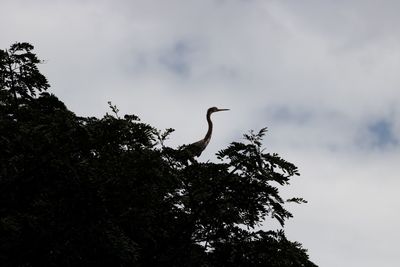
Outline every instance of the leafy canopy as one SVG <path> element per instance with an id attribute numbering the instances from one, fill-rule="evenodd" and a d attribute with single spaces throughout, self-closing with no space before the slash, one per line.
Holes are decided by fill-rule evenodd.
<path id="1" fill-rule="evenodd" d="M 305 202 L 300 198 L 285 200 L 279 195 L 279 187 L 288 185 L 291 178 L 299 173 L 296 166 L 273 153 L 267 153 L 262 148 L 262 139 L 267 129 L 246 134 L 243 142 L 234 142 L 217 154 L 222 161 L 218 163 L 187 162 L 181 151 L 166 147 L 165 142 L 173 130 L 160 131 L 141 121 L 134 115 L 119 116 L 117 108 L 110 103 L 112 113 L 100 118 L 76 116 L 55 96 L 46 92 L 49 83 L 36 67 L 40 62 L 32 52 L 33 46 L 27 43 L 16 43 L 8 50 L 0 50 L 0 258 L 1 266 L 314 266 L 301 244 L 287 240 L 283 231 L 262 231 L 259 227 L 268 216 L 282 224 L 293 215 L 284 207 L 287 202 Z"/>

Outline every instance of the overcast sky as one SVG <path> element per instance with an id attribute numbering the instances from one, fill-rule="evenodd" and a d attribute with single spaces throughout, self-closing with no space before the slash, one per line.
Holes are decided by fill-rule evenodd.
<path id="1" fill-rule="evenodd" d="M 117 105 L 121 113 L 136 114 L 144 121 L 160 129 L 173 127 L 176 131 L 167 145 L 174 146 L 195 141 L 203 137 L 206 131 L 205 111 L 209 107 L 231 108 L 230 112 L 213 114 L 215 126 L 212 140 L 201 160 L 216 160 L 215 153 L 250 130 L 267 126 L 269 131 L 265 139 L 265 147 L 297 165 L 301 173 L 283 193 L 289 196 L 301 196 L 308 200 L 309 204 L 289 206 L 295 217 L 286 224 L 288 239 L 300 241 L 308 250 L 312 261 L 323 267 L 391 267 L 400 266 L 400 214 L 399 181 L 400 143 L 400 74 L 400 1 L 351 0 L 278 1 L 260 0 L 102 0 L 25 0 L 0 0 L 0 48 L 5 49 L 16 41 L 32 43 L 38 56 L 47 62 L 40 67 L 52 86 L 50 90 L 78 115 L 101 116 L 108 111 L 107 100 Z"/>

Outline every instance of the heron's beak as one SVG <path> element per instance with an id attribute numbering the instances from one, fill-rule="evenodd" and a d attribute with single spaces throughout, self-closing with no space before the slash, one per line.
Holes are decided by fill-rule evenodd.
<path id="1" fill-rule="evenodd" d="M 220 111 L 229 111 L 231 109 L 218 109 L 217 111 L 219 112 Z"/>

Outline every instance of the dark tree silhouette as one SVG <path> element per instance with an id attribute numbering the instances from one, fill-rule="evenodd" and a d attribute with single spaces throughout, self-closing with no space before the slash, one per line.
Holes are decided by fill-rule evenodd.
<path id="1" fill-rule="evenodd" d="M 290 177 L 298 174 L 297 167 L 274 154 L 266 153 L 262 148 L 262 138 L 266 130 L 245 135 L 244 142 L 234 142 L 217 154 L 222 163 L 181 162 L 179 152 L 165 146 L 165 141 L 173 130 L 159 131 L 132 115 L 119 116 L 117 108 L 109 103 L 112 113 L 100 118 L 76 116 L 55 96 L 44 91 L 49 87 L 46 79 L 38 70 L 37 66 L 40 62 L 32 52 L 33 46 L 26 43 L 17 43 L 8 50 L 0 50 L 0 259 L 0 266 L 245 266 L 314 266 L 301 244 L 287 240 L 283 231 L 263 231 L 258 228 L 268 216 L 276 219 L 282 224 L 293 215 L 284 207 L 286 202 L 304 202 L 302 198 L 281 199 L 278 186 L 288 185 Z"/>
<path id="2" fill-rule="evenodd" d="M 9 50 L 0 50 L 0 85 L 1 91 L 7 90 L 9 92 L 8 96 L 13 97 L 16 102 L 19 96 L 21 100 L 32 97 L 36 95 L 36 92 L 44 91 L 48 89 L 49 85 L 46 78 L 39 71 L 37 67 L 37 63 L 41 63 L 37 56 L 31 52 L 34 47 L 28 43 L 16 43 L 11 46 Z"/>

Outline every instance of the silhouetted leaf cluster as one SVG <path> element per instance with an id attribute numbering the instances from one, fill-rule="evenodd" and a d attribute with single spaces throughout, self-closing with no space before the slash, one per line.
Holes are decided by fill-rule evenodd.
<path id="1" fill-rule="evenodd" d="M 9 50 L 0 50 L 0 90 L 2 98 L 7 97 L 13 97 L 15 102 L 19 96 L 23 99 L 32 97 L 36 95 L 36 92 L 44 91 L 48 89 L 49 85 L 46 78 L 38 71 L 37 64 L 41 62 L 34 53 L 31 52 L 34 47 L 28 43 L 16 43 L 11 46 Z M 6 89 L 10 94 L 4 93 Z"/>
<path id="2" fill-rule="evenodd" d="M 117 107 L 109 103 L 112 113 L 100 118 L 75 116 L 56 96 L 45 92 L 49 85 L 36 66 L 40 62 L 32 52 L 32 46 L 26 43 L 17 43 L 8 50 L 0 50 L 0 224 L 0 266 L 249 266 L 314 266 L 300 243 L 288 241 L 282 231 L 262 231 L 258 228 L 268 215 L 274 217 L 282 224 L 292 215 L 285 208 L 285 201 L 280 197 L 278 186 L 287 185 L 291 176 L 298 174 L 297 168 L 277 155 L 264 152 L 261 147 L 265 129 L 245 135 L 245 141 L 233 143 L 218 153 L 221 163 L 186 162 L 179 151 L 166 146 L 165 142 L 173 130 L 160 131 L 142 122 L 134 115 L 119 116 Z M 294 198 L 287 201 L 299 203 L 304 202 L 302 198 Z"/>

